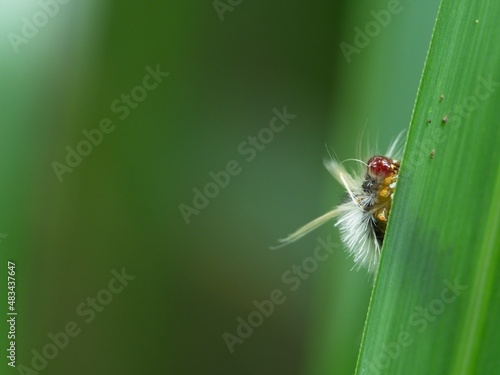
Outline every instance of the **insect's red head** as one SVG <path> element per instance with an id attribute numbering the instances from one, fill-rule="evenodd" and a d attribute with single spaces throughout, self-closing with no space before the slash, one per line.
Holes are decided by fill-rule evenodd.
<path id="1" fill-rule="evenodd" d="M 394 171 L 394 166 L 392 160 L 386 157 L 382 156 L 374 156 L 368 160 L 368 173 L 373 177 L 380 177 L 385 178 L 390 176 Z"/>

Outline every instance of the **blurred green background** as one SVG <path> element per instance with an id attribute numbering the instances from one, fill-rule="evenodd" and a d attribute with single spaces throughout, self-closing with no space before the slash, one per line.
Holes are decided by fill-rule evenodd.
<path id="1" fill-rule="evenodd" d="M 322 166 L 328 144 L 340 159 L 356 157 L 359 135 L 385 149 L 394 135 L 407 128 L 439 1 L 398 3 L 401 9 L 348 63 L 339 46 L 342 41 L 354 45 L 355 27 L 362 29 L 375 18 L 370 12 L 388 8 L 388 1 L 234 1 L 220 19 L 212 1 L 150 1 L 142 3 L 119 1 L 30 1 L 4 0 L 0 4 L 1 35 L 0 160 L 3 192 L 0 196 L 0 232 L 7 234 L 0 244 L 0 257 L 5 270 L 0 273 L 0 282 L 6 286 L 7 260 L 15 261 L 17 272 L 17 364 L 32 368 L 33 349 L 41 353 L 50 340 L 47 334 L 61 332 L 70 320 L 82 330 L 39 372 L 49 374 L 353 374 L 372 283 L 364 272 L 351 272 L 352 263 L 339 248 L 294 290 L 282 280 L 283 274 L 312 254 L 319 236 L 339 244 L 338 232 L 329 224 L 297 243 L 276 251 L 269 250 L 276 240 L 339 203 L 344 193 Z M 230 160 L 237 160 L 242 171 L 186 225 L 178 205 L 192 205 L 194 192 L 213 180 L 208 173 L 222 171 Z M 273 289 L 280 289 L 287 299 L 230 354 L 222 334 L 236 334 L 239 316 L 245 320 L 256 309 L 252 301 L 269 299 Z M 116 126 L 60 183 L 51 163 L 65 161 L 68 145 L 73 149 L 106 117 Z M 248 162 L 237 147 L 269 125 L 274 110 L 284 108 L 297 116 Z M 112 103 L 142 84 L 148 68 L 171 73 L 122 120 L 111 108 Z M 114 271 L 123 269 L 135 278 L 87 323 L 76 308 L 89 297 L 104 296 Z M 6 288 L 0 287 L 1 314 L 7 313 Z M 8 347 L 6 324 L 0 335 L 3 350 Z M 24 373 L 0 363 L 2 373 Z M 11 33 L 23 37 L 23 26 L 31 37 L 17 40 Z M 40 23 L 35 33 L 25 22 Z"/>

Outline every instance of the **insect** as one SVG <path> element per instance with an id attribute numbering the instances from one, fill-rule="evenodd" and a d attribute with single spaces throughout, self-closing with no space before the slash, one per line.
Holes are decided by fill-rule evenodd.
<path id="1" fill-rule="evenodd" d="M 348 196 L 347 201 L 339 205 L 323 215 L 303 226 L 285 238 L 279 240 L 280 244 L 271 249 L 279 248 L 296 241 L 330 220 L 336 219 L 335 227 L 339 228 L 341 239 L 349 255 L 352 256 L 357 269 L 365 267 L 371 274 L 377 269 L 391 207 L 400 167 L 400 159 L 403 147 L 402 140 L 403 133 L 400 133 L 392 143 L 384 155 L 376 155 L 368 158 L 366 162 L 358 159 L 350 159 L 359 163 L 359 171 L 350 173 L 343 167 L 344 162 L 339 162 L 332 157 L 324 162 L 326 168 L 332 175 L 346 190 Z"/>

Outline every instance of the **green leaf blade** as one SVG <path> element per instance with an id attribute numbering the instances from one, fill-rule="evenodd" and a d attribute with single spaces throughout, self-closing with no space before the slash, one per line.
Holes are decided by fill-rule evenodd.
<path id="1" fill-rule="evenodd" d="M 500 236 L 500 167 L 498 106 L 500 102 L 500 3 L 491 1 L 445 1 L 441 5 L 416 101 L 380 267 L 373 293 L 356 374 L 488 374 L 498 371 L 500 358 L 494 352 L 500 345 L 498 328 L 500 324 L 499 295 L 495 287 L 500 284 Z"/>

